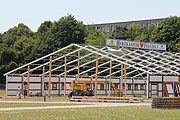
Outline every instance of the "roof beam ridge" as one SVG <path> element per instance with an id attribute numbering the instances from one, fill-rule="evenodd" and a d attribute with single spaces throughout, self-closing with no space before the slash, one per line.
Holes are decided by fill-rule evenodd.
<path id="1" fill-rule="evenodd" d="M 44 66 L 45 65 L 49 64 L 51 62 L 47 62 L 34 68 L 29 71 L 31 72 L 39 68 Z M 53 62 L 58 60 L 66 56 L 64 55 L 62 56 L 61 56 L 51 61 Z M 28 73 L 28 71 L 25 72 L 19 75 L 23 75 Z M 76 52 L 77 51 L 73 51 L 73 52 L 70 53 L 72 54 Z M 80 49 L 79 47 L 78 51 Z"/>
<path id="2" fill-rule="evenodd" d="M 143 70 L 142 71 L 144 71 L 143 67 L 145 68 L 147 68 L 155 71 L 158 71 L 143 65 L 143 67 L 142 67 L 142 65 L 138 63 L 136 63 L 132 61 L 133 59 L 122 58 L 124 57 L 124 55 L 121 56 L 119 56 L 121 59 L 125 59 L 125 61 L 128 61 L 135 64 L 135 65 L 133 65 L 134 67 L 136 67 L 136 69 L 140 69 L 140 68 L 138 68 L 135 65 L 138 65 L 141 66 Z M 133 53 L 137 55 L 136 51 L 138 50 L 131 51 L 127 49 L 124 49 L 129 52 L 128 54 L 129 54 L 130 57 L 134 58 L 136 56 L 130 55 L 131 53 Z M 142 59 L 138 58 L 138 60 L 142 60 Z M 127 55 L 126 53 L 125 55 Z M 132 67 L 132 66 L 131 66 Z M 146 71 L 146 70 L 145 70 Z"/>
<path id="3" fill-rule="evenodd" d="M 160 66 L 167 70 L 169 70 L 169 71 L 173 72 L 175 71 L 170 69 L 170 68 L 166 68 L 162 66 L 166 65 L 171 66 L 171 68 L 174 67 L 177 69 L 180 69 L 178 67 L 170 65 L 169 62 L 173 62 L 175 65 L 176 64 L 178 63 L 175 63 L 174 62 L 169 60 L 161 57 L 161 58 L 162 59 L 157 61 L 156 59 L 152 58 L 149 58 L 156 61 L 156 62 L 153 64 L 158 65 L 160 64 L 155 64 L 159 62 L 163 65 L 160 65 Z M 149 51 L 148 53 L 149 53 L 154 57 L 158 57 L 153 54 L 150 53 L 153 51 Z M 170 61 L 167 63 L 163 63 L 162 60 Z M 158 52 L 154 51 L 152 52 L 154 52 L 158 54 L 158 56 L 162 55 Z M 143 50 L 142 52 L 144 52 L 146 54 Z"/>
<path id="4" fill-rule="evenodd" d="M 107 68 L 97 73 L 98 74 L 100 74 L 110 69 L 111 68 Z M 111 67 L 114 68 L 121 65 L 122 64 L 118 64 L 114 66 Z M 93 75 L 90 76 L 92 77 L 96 75 L 97 74 L 93 74 Z"/>
<path id="5" fill-rule="evenodd" d="M 158 61 L 155 59 L 150 57 L 150 58 L 149 57 L 145 57 L 146 54 L 150 54 L 151 56 L 158 57 L 153 54 L 151 54 L 152 51 L 145 52 L 143 50 L 138 50 L 144 53 L 144 55 L 142 55 L 138 53 L 135 53 L 136 55 L 139 54 L 138 56 L 142 56 L 148 59 L 148 60 L 150 59 L 150 60 L 152 60 L 157 62 L 152 63 L 146 60 L 147 61 L 141 59 L 143 62 L 146 62 L 152 65 L 156 65 L 156 67 L 153 68 L 154 71 L 156 71 L 155 69 L 158 68 L 159 64 L 156 64 L 156 63 L 160 62 L 162 65 L 159 65 L 164 68 L 163 66 L 165 64 L 165 65 L 170 65 L 165 63 L 161 62 L 162 60 L 158 60 Z M 168 68 L 165 68 L 166 70 L 169 70 L 169 71 L 173 72 L 171 69 Z M 141 62 L 140 62 L 141 63 Z M 150 67 L 149 67 L 150 68 Z M 151 69 L 152 70 L 152 69 Z M 158 71 L 157 72 L 158 72 Z M 162 71 L 161 72 L 162 72 Z"/>
<path id="6" fill-rule="evenodd" d="M 65 49 L 74 45 L 76 44 L 71 44 L 69 45 L 54 52 L 42 57 L 31 62 L 22 66 L 12 70 L 4 74 L 4 76 L 16 71 L 25 67 L 27 67 L 27 66 L 39 61 L 45 58 L 57 53 Z"/>
<path id="7" fill-rule="evenodd" d="M 168 59 L 166 60 L 175 64 L 177 64 L 177 63 Z M 180 62 L 180 60 L 176 58 L 173 57 L 173 59 L 174 59 Z M 168 55 L 163 54 L 165 57 L 170 58 Z M 180 58 L 179 56 L 175 56 L 179 58 Z M 177 68 L 179 69 L 178 66 Z"/>
<path id="8" fill-rule="evenodd" d="M 162 55 L 166 57 L 167 58 L 171 58 L 170 56 L 166 55 L 165 54 L 165 53 L 169 53 L 170 52 L 165 52 L 162 54 L 158 53 L 160 52 L 154 51 L 152 51 L 158 54 L 158 56 Z M 167 61 L 172 62 L 175 64 L 178 64 L 176 63 L 175 62 L 168 59 L 162 58 L 160 58 Z M 176 57 L 180 58 L 180 57 L 176 56 Z M 177 60 L 179 61 L 179 59 L 175 59 Z M 172 56 L 171 53 L 170 55 Z M 174 59 L 176 58 L 173 58 Z"/>
<path id="9" fill-rule="evenodd" d="M 92 70 L 96 68 L 97 67 L 93 67 L 89 69 L 80 73 L 80 75 Z M 104 65 L 109 63 L 110 61 L 107 62 L 99 65 L 97 66 L 100 67 Z"/>
<path id="10" fill-rule="evenodd" d="M 76 52 L 83 49 L 84 48 L 88 47 L 86 45 L 85 47 L 81 47 L 78 49 L 72 52 L 62 56 L 63 57 L 67 56 Z M 60 66 L 59 66 L 51 70 L 51 72 L 52 72 L 66 65 L 62 65 Z M 67 65 L 72 63 L 76 61 L 77 60 L 74 60 L 68 63 L 67 64 Z M 44 73 L 46 74 L 50 72 L 48 71 L 46 72 Z M 41 75 L 42 75 L 42 74 L 41 73 Z"/>
<path id="11" fill-rule="evenodd" d="M 81 67 L 93 62 L 97 60 L 95 59 L 93 60 L 88 62 L 81 65 L 79 66 Z M 71 71 L 72 71 L 78 67 L 74 67 L 76 68 L 73 68 L 65 72 L 67 73 Z M 58 75 L 63 75 L 64 73 L 64 72 L 60 74 Z M 105 49 L 105 47 L 104 47 L 100 49 Z M 90 55 L 91 55 L 95 53 L 90 53 Z M 101 57 L 97 58 L 99 59 L 103 58 Z M 89 55 L 86 55 L 86 57 L 89 56 Z M 84 55 L 83 59 L 85 57 Z M 81 57 L 80 59 L 82 59 Z"/>
<path id="12" fill-rule="evenodd" d="M 170 56 L 177 57 L 180 59 L 180 56 L 176 55 L 179 54 L 180 54 L 180 52 L 178 52 L 174 54 L 171 52 L 166 52 L 168 51 L 164 52 L 163 53 L 163 54 L 168 53 Z"/>
<path id="13" fill-rule="evenodd" d="M 120 63 L 123 64 L 130 65 L 128 66 L 133 67 L 140 70 L 145 71 L 146 71 L 146 70 L 139 68 L 135 66 L 119 60 L 116 58 L 119 58 L 120 59 L 120 57 L 112 53 L 111 52 L 111 56 L 117 57 L 115 58 L 110 57 L 106 54 L 110 54 L 109 53 L 103 50 L 102 50 L 95 48 L 97 51 L 101 51 L 105 53 L 103 54 L 97 52 L 97 54 L 107 58 L 110 59 L 111 59 Z M 94 52 L 95 54 L 95 52 L 87 48 L 84 48 L 87 50 L 91 52 Z M 122 59 L 125 61 L 127 60 L 124 60 L 124 58 L 121 58 Z M 78 46 L 77 44 L 76 46 Z M 92 47 L 92 46 L 91 45 L 91 47 Z M 104 54 L 105 54 L 105 55 L 104 56 Z M 147 73 L 148 73 L 148 72 L 147 71 Z"/>
<path id="14" fill-rule="evenodd" d="M 79 66 L 81 67 L 91 63 L 97 61 L 95 59 L 93 60 L 88 62 L 81 65 Z M 73 71 L 75 69 L 77 69 L 77 67 L 70 69 L 67 71 L 65 72 L 67 73 Z M 64 72 L 58 75 L 60 75 L 60 76 L 64 74 Z M 97 58 L 99 59 L 103 58 L 101 57 Z M 93 54 L 94 54 L 94 53 L 93 52 Z M 88 68 L 88 70 L 89 70 L 89 69 Z M 81 74 L 81 73 L 80 72 L 80 74 Z"/>

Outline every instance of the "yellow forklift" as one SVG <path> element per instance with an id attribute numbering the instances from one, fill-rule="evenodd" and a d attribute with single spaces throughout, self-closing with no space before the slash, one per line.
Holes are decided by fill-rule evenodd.
<path id="1" fill-rule="evenodd" d="M 94 90 L 90 87 L 86 85 L 88 84 L 95 84 L 95 81 L 88 81 L 78 80 L 74 81 L 72 80 L 70 85 L 70 89 L 71 91 L 68 96 L 70 98 L 73 96 L 94 96 Z M 107 84 L 107 82 L 105 81 L 97 81 L 97 84 Z"/>

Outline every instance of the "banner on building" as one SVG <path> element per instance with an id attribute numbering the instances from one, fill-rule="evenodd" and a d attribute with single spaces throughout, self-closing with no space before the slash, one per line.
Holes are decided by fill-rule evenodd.
<path id="1" fill-rule="evenodd" d="M 135 41 L 121 40 L 107 38 L 106 41 L 106 46 L 110 46 L 125 47 L 133 48 L 146 49 L 157 50 L 161 50 L 166 51 L 166 44 L 159 44 L 153 43 L 139 42 Z"/>

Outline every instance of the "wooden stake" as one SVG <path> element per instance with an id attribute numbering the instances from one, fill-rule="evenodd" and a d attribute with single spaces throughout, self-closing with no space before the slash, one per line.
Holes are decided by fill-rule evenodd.
<path id="1" fill-rule="evenodd" d="M 50 56 L 50 60 L 49 71 L 49 80 L 48 93 L 49 98 L 51 94 L 51 92 L 50 94 L 51 90 L 51 76 L 52 64 L 52 56 Z"/>
<path id="2" fill-rule="evenodd" d="M 120 95 L 121 97 L 123 94 L 123 64 L 121 64 L 121 82 Z"/>
<path id="3" fill-rule="evenodd" d="M 65 73 L 64 78 L 64 96 L 66 96 L 66 55 L 65 57 L 65 65 L 64 69 Z"/>
<path id="4" fill-rule="evenodd" d="M 111 88 L 111 79 L 112 67 L 112 58 L 110 61 L 110 69 L 109 82 L 109 90 L 108 95 L 110 98 L 110 94 L 111 90 L 110 92 Z"/>
<path id="5" fill-rule="evenodd" d="M 30 82 L 30 66 L 28 66 L 28 76 L 27 89 L 27 96 L 29 96 L 29 92 L 30 84 L 29 86 Z"/>
<path id="6" fill-rule="evenodd" d="M 124 63 L 124 87 L 125 97 L 126 95 L 126 65 Z"/>
<path id="7" fill-rule="evenodd" d="M 98 75 L 98 54 L 96 54 L 96 75 L 95 88 L 95 96 L 97 96 L 97 81 L 98 77 L 97 79 Z"/>
<path id="8" fill-rule="evenodd" d="M 80 66 L 80 51 L 78 51 L 78 80 L 79 82 L 79 78 Z"/>
<path id="9" fill-rule="evenodd" d="M 44 92 L 45 80 L 45 66 L 43 66 L 43 80 L 42 93 L 43 97 L 44 96 Z"/>

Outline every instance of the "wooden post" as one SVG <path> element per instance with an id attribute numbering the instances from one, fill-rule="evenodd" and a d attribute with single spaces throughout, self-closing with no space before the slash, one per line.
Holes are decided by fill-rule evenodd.
<path id="1" fill-rule="evenodd" d="M 123 64 L 121 64 L 121 84 L 120 95 L 122 98 L 123 92 Z"/>
<path id="2" fill-rule="evenodd" d="M 66 55 L 65 57 L 65 65 L 64 69 L 65 73 L 64 78 L 64 96 L 66 96 Z"/>
<path id="3" fill-rule="evenodd" d="M 98 54 L 96 54 L 96 75 L 95 88 L 95 96 L 97 96 L 97 81 L 98 77 L 97 79 L 98 75 Z"/>
<path id="4" fill-rule="evenodd" d="M 80 66 L 80 51 L 78 51 L 78 80 L 79 82 L 79 78 Z"/>
<path id="5" fill-rule="evenodd" d="M 105 94 L 107 97 L 107 84 L 105 84 Z M 105 81 L 107 82 L 107 77 L 105 77 Z"/>
<path id="6" fill-rule="evenodd" d="M 49 98 L 51 94 L 51 92 L 50 94 L 51 90 L 51 76 L 52 64 L 52 56 L 50 56 L 50 60 L 49 69 L 49 80 L 48 93 Z"/>
<path id="7" fill-rule="evenodd" d="M 164 91 L 164 76 L 162 74 L 162 97 L 166 96 L 163 94 L 165 94 Z M 152 91 L 151 90 L 151 92 L 152 92 Z M 152 97 L 152 96 L 151 95 L 151 97 Z"/>
<path id="8" fill-rule="evenodd" d="M 43 97 L 44 96 L 44 92 L 45 80 L 45 66 L 43 66 L 43 79 L 42 92 Z"/>
<path id="9" fill-rule="evenodd" d="M 111 90 L 110 92 L 111 88 L 111 78 L 112 66 L 112 58 L 110 61 L 110 69 L 109 82 L 109 90 L 108 95 L 110 98 L 110 94 Z"/>
<path id="10" fill-rule="evenodd" d="M 124 63 L 124 87 L 125 97 L 126 95 L 126 65 Z"/>
<path id="11" fill-rule="evenodd" d="M 29 86 L 30 80 L 30 66 L 28 66 L 28 76 L 27 89 L 27 96 L 29 96 L 29 92 L 30 84 Z"/>
<path id="12" fill-rule="evenodd" d="M 61 77 L 59 75 L 58 78 L 58 83 L 59 81 L 58 88 L 59 88 L 58 93 L 60 97 L 61 93 L 60 94 L 61 90 L 60 92 L 61 88 L 60 90 L 61 86 L 60 85 L 61 81 Z"/>
<path id="13" fill-rule="evenodd" d="M 134 97 L 134 78 L 132 78 L 132 94 Z"/>
<path id="14" fill-rule="evenodd" d="M 21 92 L 23 96 L 24 94 L 24 74 L 21 78 Z"/>

